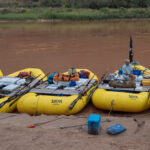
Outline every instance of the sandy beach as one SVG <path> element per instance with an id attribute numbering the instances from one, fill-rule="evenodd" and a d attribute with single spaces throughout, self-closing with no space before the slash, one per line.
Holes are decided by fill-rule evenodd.
<path id="1" fill-rule="evenodd" d="M 150 130 L 150 125 L 149 127 L 150 122 L 149 117 L 136 117 L 140 125 L 144 121 L 146 122 L 139 127 L 138 128 L 138 124 L 133 120 L 133 117 L 121 117 L 113 116 L 107 117 L 109 116 L 102 115 L 100 135 L 91 135 L 87 133 L 87 125 L 83 125 L 87 124 L 88 114 L 83 114 L 67 116 L 48 116 L 44 115 L 38 116 L 30 116 L 26 114 L 0 114 L 0 133 L 1 149 L 22 150 L 28 149 L 29 150 L 37 149 L 40 150 L 55 149 L 60 150 L 64 149 L 68 150 L 83 149 L 89 150 L 92 149 L 96 150 L 100 149 L 123 150 L 149 150 L 149 140 L 150 136 L 148 131 Z M 106 134 L 106 129 L 110 126 L 117 123 L 122 124 L 127 130 L 120 134 L 114 136 Z M 67 127 L 77 125 L 82 125 L 84 126 L 80 126 L 61 129 L 60 127 Z M 35 128 L 26 128 L 32 124 L 36 124 Z M 36 123 L 42 123 L 37 125 Z M 48 123 L 44 123 L 48 121 Z"/>

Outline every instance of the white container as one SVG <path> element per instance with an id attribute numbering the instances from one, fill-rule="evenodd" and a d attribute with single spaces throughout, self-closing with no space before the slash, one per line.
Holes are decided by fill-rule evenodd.
<path id="1" fill-rule="evenodd" d="M 7 87 L 2 88 L 2 90 L 11 92 L 19 87 L 20 86 L 15 84 L 11 84 L 9 85 L 5 86 Z"/>
<path id="2" fill-rule="evenodd" d="M 0 82 L 13 83 L 15 83 L 19 80 L 21 79 L 17 77 L 2 77 L 1 79 L 0 77 Z"/>
<path id="3" fill-rule="evenodd" d="M 55 90 L 59 87 L 58 86 L 54 84 L 50 84 L 50 85 L 46 87 L 48 89 Z"/>

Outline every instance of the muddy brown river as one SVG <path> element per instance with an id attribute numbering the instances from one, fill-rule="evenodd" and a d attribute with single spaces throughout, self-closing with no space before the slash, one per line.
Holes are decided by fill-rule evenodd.
<path id="1" fill-rule="evenodd" d="M 124 59 L 128 58 L 129 44 L 129 36 L 132 35 L 133 41 L 134 59 L 138 61 L 146 67 L 150 68 L 150 20 L 115 20 L 111 21 L 106 21 L 84 22 L 0 22 L 0 67 L 5 75 L 12 72 L 25 68 L 32 67 L 41 68 L 45 72 L 50 72 L 58 71 L 62 72 L 70 67 L 83 68 L 87 68 L 93 71 L 100 77 L 102 73 L 107 70 L 112 71 L 122 66 Z"/>

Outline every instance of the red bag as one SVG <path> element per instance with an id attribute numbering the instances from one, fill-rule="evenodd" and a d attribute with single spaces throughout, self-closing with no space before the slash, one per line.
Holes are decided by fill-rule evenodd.
<path id="1" fill-rule="evenodd" d="M 30 74 L 27 72 L 20 72 L 18 76 L 18 77 L 22 78 L 26 77 L 30 77 Z"/>
<path id="2" fill-rule="evenodd" d="M 81 72 L 81 74 L 86 76 L 89 77 L 90 73 L 90 72 L 83 70 L 79 71 Z"/>

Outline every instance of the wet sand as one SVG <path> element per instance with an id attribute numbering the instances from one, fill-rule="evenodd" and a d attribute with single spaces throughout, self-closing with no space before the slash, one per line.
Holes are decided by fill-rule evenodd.
<path id="1" fill-rule="evenodd" d="M 63 72 L 71 67 L 84 68 L 88 68 L 97 74 L 99 78 L 107 70 L 111 72 L 122 66 L 124 59 L 128 57 L 129 43 L 129 36 L 132 35 L 133 39 L 134 58 L 147 68 L 150 68 L 149 58 L 150 52 L 150 20 L 134 21 L 117 21 L 85 22 L 52 22 L 54 23 L 47 22 L 43 23 L 23 22 L 16 22 L 12 23 L 6 22 L 0 23 L 0 62 L 2 71 L 5 75 L 21 69 L 31 67 L 40 68 L 45 72 L 50 72 L 58 71 Z M 149 132 L 150 126 L 149 116 L 141 117 L 139 115 L 138 119 L 140 122 L 144 120 L 145 122 L 144 126 L 136 134 L 137 125 L 131 116 L 137 115 L 136 114 L 124 113 L 114 113 L 109 118 L 113 122 L 102 122 L 102 127 L 100 136 L 88 135 L 86 126 L 74 128 L 62 129 L 58 129 L 61 125 L 65 126 L 86 123 L 90 113 L 95 113 L 102 114 L 102 121 L 105 121 L 109 112 L 98 110 L 90 103 L 82 112 L 74 116 L 47 116 L 43 115 L 34 117 L 24 114 L 15 114 L 17 116 L 7 117 L 13 114 L 0 114 L 0 134 L 1 148 L 6 149 L 18 150 L 23 149 L 70 149 L 68 150 L 77 149 L 92 149 L 133 150 L 133 149 L 140 150 L 149 150 L 149 142 L 150 136 Z M 121 123 L 128 129 L 125 132 L 116 136 L 111 136 L 106 134 L 106 128 L 116 123 Z M 32 129 L 27 128 L 28 125 L 33 123 L 51 120 L 58 117 L 63 118 L 53 122 L 42 125 Z M 148 113 L 149 111 L 142 113 L 143 114 Z"/>

